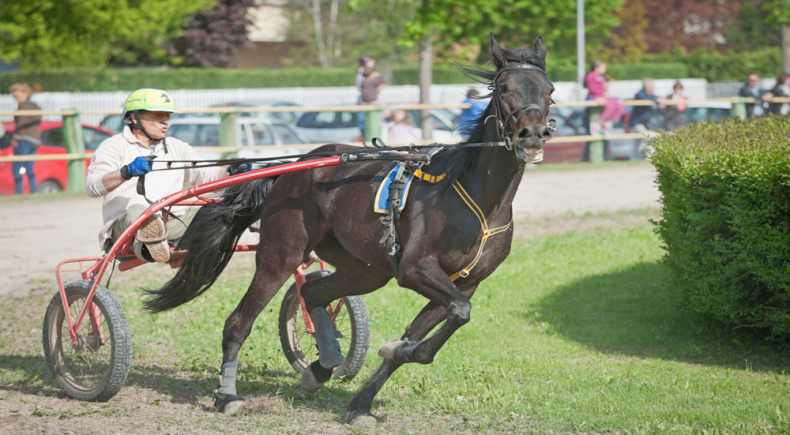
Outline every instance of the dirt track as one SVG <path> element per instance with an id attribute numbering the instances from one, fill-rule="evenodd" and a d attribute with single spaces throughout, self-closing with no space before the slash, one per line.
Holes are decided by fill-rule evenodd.
<path id="1" fill-rule="evenodd" d="M 67 196 L 55 198 L 34 198 L 0 203 L 0 274 L 3 278 L 0 284 L 0 295 L 26 295 L 32 283 L 37 280 L 54 278 L 56 265 L 66 258 L 100 256 L 97 234 L 102 225 L 101 200 L 82 196 Z M 659 194 L 654 184 L 655 173 L 652 166 L 645 163 L 595 168 L 553 170 L 543 169 L 526 172 L 515 202 L 515 221 L 526 225 L 517 225 L 517 236 L 530 236 L 545 233 L 544 225 L 529 225 L 548 222 L 552 217 L 639 209 L 658 206 Z M 585 227 L 584 219 L 577 219 L 577 226 Z"/>

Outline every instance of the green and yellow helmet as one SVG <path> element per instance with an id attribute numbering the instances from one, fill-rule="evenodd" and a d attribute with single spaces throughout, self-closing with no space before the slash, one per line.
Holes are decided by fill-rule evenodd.
<path id="1" fill-rule="evenodd" d="M 123 119 L 126 119 L 128 114 L 134 111 L 143 110 L 176 113 L 182 113 L 177 111 L 174 101 L 170 95 L 161 89 L 151 88 L 142 88 L 131 93 L 125 100 L 124 107 Z"/>

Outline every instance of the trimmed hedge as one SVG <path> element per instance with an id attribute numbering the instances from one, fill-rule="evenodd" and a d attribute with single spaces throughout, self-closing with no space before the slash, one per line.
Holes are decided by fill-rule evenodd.
<path id="1" fill-rule="evenodd" d="M 663 261 L 670 269 L 670 288 L 680 305 L 696 312 L 707 314 L 733 325 L 758 328 L 774 339 L 783 340 L 790 338 L 790 118 L 770 116 L 747 121 L 731 119 L 719 124 L 703 123 L 688 126 L 671 135 L 665 135 L 653 142 L 656 150 L 652 160 L 658 172 L 657 182 L 663 197 L 662 219 L 655 228 L 665 244 L 666 254 Z"/>
<path id="2" fill-rule="evenodd" d="M 5 73 L 0 76 L 1 92 L 6 94 L 13 83 L 24 81 L 30 84 L 40 83 L 45 92 L 99 92 L 129 90 L 153 86 L 164 89 L 209 89 L 254 88 L 347 86 L 355 86 L 354 70 L 346 68 L 314 69 L 247 70 L 241 69 L 200 68 L 142 69 L 110 69 L 95 71 L 17 71 Z"/>
<path id="3" fill-rule="evenodd" d="M 737 51 L 729 50 L 723 53 L 710 49 L 704 49 L 700 48 L 690 53 L 685 53 L 681 50 L 676 50 L 670 53 L 655 55 L 645 55 L 643 59 L 646 62 L 671 62 L 682 63 L 688 67 L 689 77 L 704 78 L 710 82 L 726 80 L 745 81 L 747 74 L 754 72 L 764 77 L 774 77 L 783 70 L 781 47 L 762 47 L 760 48 Z"/>
<path id="4" fill-rule="evenodd" d="M 314 69 L 300 68 L 272 70 L 257 70 L 202 68 L 140 69 L 109 69 L 94 71 L 68 70 L 38 71 L 14 71 L 0 74 L 0 93 L 8 93 L 9 87 L 15 82 L 27 82 L 32 85 L 39 84 L 45 92 L 90 92 L 125 91 L 154 85 L 163 89 L 215 89 L 248 88 L 309 87 L 351 86 L 355 85 L 354 70 L 349 68 Z M 687 78 L 687 71 L 682 64 L 659 64 L 613 65 L 609 66 L 610 76 L 620 80 L 639 79 L 648 76 L 656 78 Z M 474 83 L 471 79 L 448 65 L 434 65 L 433 84 L 455 84 Z M 415 66 L 396 68 L 392 69 L 391 84 L 396 85 L 419 84 L 419 69 Z M 576 81 L 575 67 L 549 68 L 549 77 L 554 81 Z"/>
<path id="5" fill-rule="evenodd" d="M 657 79 L 677 79 L 690 77 L 688 68 L 683 63 L 665 63 L 618 64 L 607 64 L 607 74 L 616 80 L 641 80 L 646 77 L 651 77 Z M 546 72 L 552 81 L 576 81 L 577 75 L 576 66 L 567 66 L 551 67 L 550 61 Z"/>

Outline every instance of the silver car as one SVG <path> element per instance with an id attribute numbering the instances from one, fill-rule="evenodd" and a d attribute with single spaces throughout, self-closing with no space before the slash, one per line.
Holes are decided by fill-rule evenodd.
<path id="1" fill-rule="evenodd" d="M 306 153 L 306 149 L 289 148 L 289 145 L 297 145 L 307 143 L 306 139 L 295 129 L 293 125 L 276 119 L 264 118 L 238 117 L 237 122 L 237 137 L 238 141 L 236 145 L 238 157 L 252 158 L 257 157 L 275 157 Z M 205 159 L 217 159 L 221 158 L 222 153 L 218 151 L 201 152 L 201 148 L 227 146 L 227 144 L 220 144 L 219 137 L 219 130 L 220 118 L 215 116 L 194 118 L 183 118 L 171 120 L 167 135 L 181 140 L 196 148 Z"/>

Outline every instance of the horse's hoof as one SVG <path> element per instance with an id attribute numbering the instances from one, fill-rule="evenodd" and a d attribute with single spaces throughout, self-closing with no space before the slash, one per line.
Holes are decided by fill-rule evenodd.
<path id="1" fill-rule="evenodd" d="M 394 359 L 396 350 L 403 346 L 407 345 L 410 342 L 406 340 L 391 340 L 383 345 L 379 350 L 378 353 L 379 356 L 386 359 Z"/>
<path id="2" fill-rule="evenodd" d="M 348 424 L 354 427 L 373 426 L 377 424 L 378 422 L 377 418 L 368 411 L 351 411 L 347 412 L 344 420 Z"/>
<path id="3" fill-rule="evenodd" d="M 301 387 L 304 392 L 309 393 L 315 393 L 319 391 L 325 383 L 317 381 L 312 369 L 309 367 L 303 371 L 301 377 Z"/>
<path id="4" fill-rule="evenodd" d="M 228 395 L 217 393 L 215 396 L 215 401 L 214 405 L 217 410 L 225 415 L 232 416 L 236 414 L 242 410 L 244 406 L 245 400 L 242 396 Z"/>

